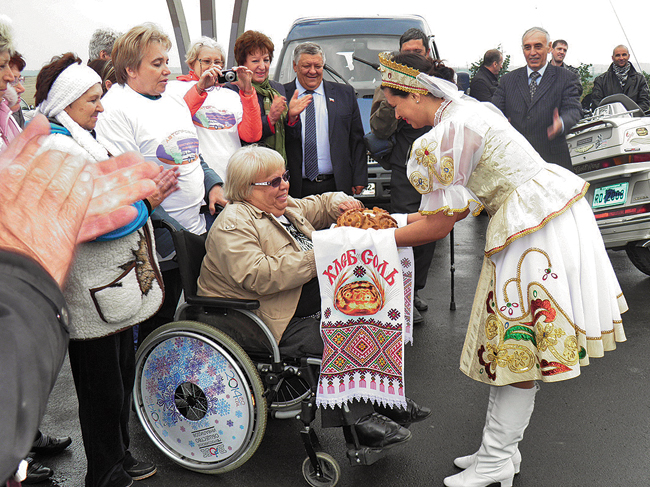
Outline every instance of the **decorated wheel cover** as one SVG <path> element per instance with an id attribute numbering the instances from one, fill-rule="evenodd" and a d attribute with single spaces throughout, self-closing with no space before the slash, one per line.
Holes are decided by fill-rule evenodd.
<path id="1" fill-rule="evenodd" d="M 253 432 L 254 416 L 254 404 L 248 383 L 240 368 L 223 349 L 219 344 L 202 336 L 188 333 L 172 335 L 156 344 L 148 354 L 142 368 L 141 380 L 138 385 L 141 404 L 139 412 L 152 437 L 160 446 L 178 456 L 191 461 L 212 466 L 236 460 L 240 451 L 245 449 Z"/>

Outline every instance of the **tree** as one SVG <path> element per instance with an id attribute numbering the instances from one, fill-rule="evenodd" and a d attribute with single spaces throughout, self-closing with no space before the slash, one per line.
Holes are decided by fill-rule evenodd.
<path id="1" fill-rule="evenodd" d="M 578 73 L 583 89 L 583 94 L 582 98 L 591 93 L 593 89 L 592 64 L 581 63 L 578 69 Z"/>
<path id="2" fill-rule="evenodd" d="M 644 70 L 642 70 L 642 73 L 649 85 L 650 85 L 650 73 L 649 73 Z"/>

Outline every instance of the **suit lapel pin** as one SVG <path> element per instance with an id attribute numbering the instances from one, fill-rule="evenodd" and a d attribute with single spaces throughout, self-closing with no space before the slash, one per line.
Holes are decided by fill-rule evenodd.
<path id="1" fill-rule="evenodd" d="M 336 101 L 334 99 L 330 97 L 329 100 L 329 101 L 333 103 Z"/>

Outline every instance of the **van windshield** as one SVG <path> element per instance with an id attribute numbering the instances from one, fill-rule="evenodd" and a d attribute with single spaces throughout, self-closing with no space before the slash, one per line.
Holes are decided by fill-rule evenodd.
<path id="1" fill-rule="evenodd" d="M 372 95 L 375 88 L 381 84 L 381 73 L 371 65 L 378 65 L 378 53 L 395 50 L 399 47 L 399 36 L 368 36 L 345 37 L 341 36 L 334 37 L 318 38 L 313 40 L 324 50 L 327 65 L 332 70 L 324 70 L 323 80 L 342 83 L 346 82 L 353 86 L 360 96 Z M 276 68 L 280 74 L 275 78 L 281 83 L 291 82 L 295 77 L 292 63 L 294 48 L 305 40 L 296 40 L 287 45 L 284 58 Z"/>

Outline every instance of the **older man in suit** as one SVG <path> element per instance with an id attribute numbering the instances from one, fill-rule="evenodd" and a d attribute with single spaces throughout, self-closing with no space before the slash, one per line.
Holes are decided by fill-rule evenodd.
<path id="1" fill-rule="evenodd" d="M 285 85 L 287 98 L 291 99 L 297 90 L 299 98 L 311 95 L 312 101 L 301 114 L 302 129 L 299 137 L 287 135 L 286 146 L 288 168 L 291 175 L 290 195 L 294 197 L 301 197 L 333 191 L 342 191 L 349 194 L 359 194 L 367 185 L 368 180 L 366 151 L 363 141 L 364 131 L 354 90 L 351 86 L 333 82 L 323 81 L 323 73 L 325 58 L 323 51 L 317 44 L 306 42 L 295 47 L 293 66 L 296 76 L 295 80 Z"/>
<path id="2" fill-rule="evenodd" d="M 546 162 L 558 164 L 568 169 L 572 169 L 571 161 L 566 141 L 565 134 L 580 119 L 582 112 L 579 100 L 579 82 L 573 72 L 547 63 L 547 57 L 551 49 L 550 37 L 547 31 L 538 27 L 533 27 L 524 33 L 522 40 L 522 47 L 527 66 L 515 70 L 503 76 L 492 99 L 492 103 L 500 109 L 513 125 L 531 144 Z"/>

